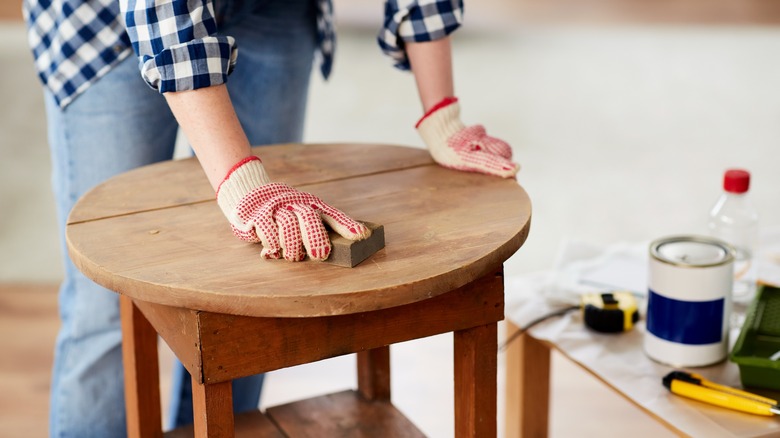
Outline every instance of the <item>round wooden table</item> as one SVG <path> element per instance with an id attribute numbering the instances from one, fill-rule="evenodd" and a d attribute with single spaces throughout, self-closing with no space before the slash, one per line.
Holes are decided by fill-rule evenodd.
<path id="1" fill-rule="evenodd" d="M 113 178 L 86 194 L 76 205 L 68 219 L 67 238 L 71 259 L 88 277 L 121 295 L 129 436 L 161 436 L 156 336 L 161 336 L 193 376 L 196 436 L 235 436 L 245 423 L 266 428 L 272 436 L 280 427 L 285 435 L 339 436 L 345 409 L 360 417 L 349 426 L 368 437 L 377 427 L 407 436 L 420 433 L 390 404 L 389 344 L 454 331 L 456 427 L 457 436 L 493 436 L 496 432 L 496 325 L 503 317 L 502 263 L 521 247 L 530 228 L 530 199 L 516 181 L 445 169 L 435 164 L 425 150 L 396 146 L 349 144 L 315 145 L 290 144 L 256 148 L 272 178 L 317 195 L 355 218 L 384 225 L 386 246 L 353 269 L 310 261 L 298 263 L 260 259 L 258 246 L 236 240 L 214 199 L 214 193 L 195 159 L 172 161 L 140 168 Z M 305 428 L 312 403 L 298 402 L 234 420 L 230 405 L 231 379 L 354 352 L 358 353 L 358 390 L 315 402 L 340 419 L 316 432 Z"/>

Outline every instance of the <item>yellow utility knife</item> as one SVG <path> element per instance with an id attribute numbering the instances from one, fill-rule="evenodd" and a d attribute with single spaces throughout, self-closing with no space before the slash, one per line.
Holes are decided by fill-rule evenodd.
<path id="1" fill-rule="evenodd" d="M 734 388 L 714 383 L 705 379 L 699 375 L 682 371 L 674 371 L 663 377 L 663 385 L 673 393 L 682 396 L 733 410 L 766 416 L 780 415 L 780 404 L 775 400 Z"/>

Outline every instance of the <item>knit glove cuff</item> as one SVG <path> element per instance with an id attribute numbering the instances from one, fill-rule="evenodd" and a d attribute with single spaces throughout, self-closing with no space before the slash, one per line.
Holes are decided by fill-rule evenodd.
<path id="1" fill-rule="evenodd" d="M 270 180 L 259 157 L 254 156 L 250 156 L 237 163 L 229 172 L 217 190 L 217 201 L 223 213 L 231 224 L 235 225 L 241 222 L 237 214 L 237 206 L 246 196 L 249 193 L 257 188 L 270 183 Z"/>
<path id="2" fill-rule="evenodd" d="M 446 143 L 448 139 L 458 132 L 465 128 L 464 124 L 460 121 L 460 107 L 457 98 L 446 98 L 427 112 L 417 123 L 415 127 L 426 145 L 434 144 L 442 141 Z"/>

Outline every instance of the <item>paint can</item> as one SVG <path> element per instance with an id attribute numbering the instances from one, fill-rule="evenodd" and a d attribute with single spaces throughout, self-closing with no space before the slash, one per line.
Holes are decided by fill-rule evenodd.
<path id="1" fill-rule="evenodd" d="M 726 358 L 728 351 L 734 254 L 733 248 L 725 242 L 713 238 L 698 236 L 675 236 L 656 240 L 651 243 L 648 277 L 648 296 L 644 348 L 647 355 L 656 361 L 677 367 L 690 367 L 710 365 Z"/>

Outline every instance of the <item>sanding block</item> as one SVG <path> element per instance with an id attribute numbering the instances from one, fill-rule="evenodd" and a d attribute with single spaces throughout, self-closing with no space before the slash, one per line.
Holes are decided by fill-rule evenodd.
<path id="1" fill-rule="evenodd" d="M 330 256 L 324 262 L 351 268 L 356 266 L 381 249 L 385 247 L 384 226 L 370 222 L 360 221 L 373 232 L 370 236 L 364 240 L 356 241 L 349 240 L 331 230 L 329 232 L 332 248 Z"/>

